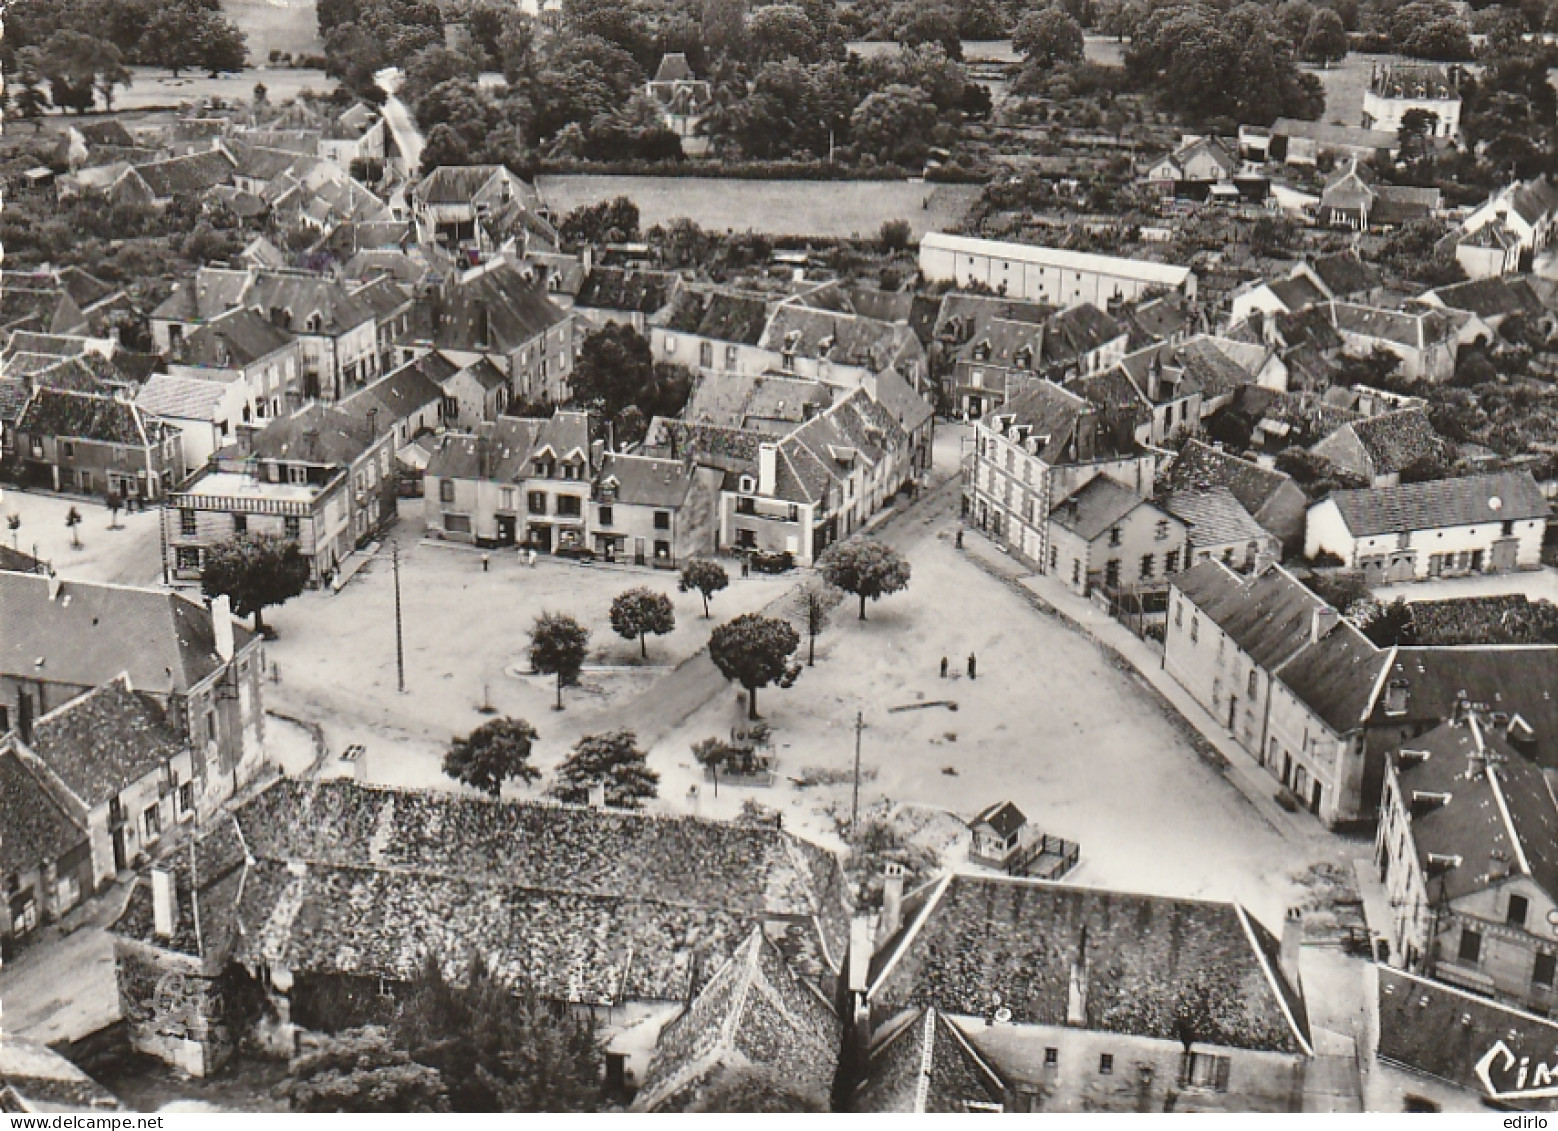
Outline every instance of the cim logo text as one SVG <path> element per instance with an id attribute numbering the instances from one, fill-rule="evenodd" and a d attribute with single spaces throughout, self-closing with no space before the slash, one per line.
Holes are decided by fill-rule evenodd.
<path id="1" fill-rule="evenodd" d="M 1558 1099 L 1558 1066 L 1540 1062 L 1533 1065 L 1529 1056 L 1516 1056 L 1501 1039 L 1494 1044 L 1475 1065 L 1475 1073 L 1490 1098 L 1501 1100 Z"/>

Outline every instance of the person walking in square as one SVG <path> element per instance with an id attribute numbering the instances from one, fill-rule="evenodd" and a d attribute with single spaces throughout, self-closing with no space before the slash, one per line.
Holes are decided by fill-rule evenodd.
<path id="1" fill-rule="evenodd" d="M 971 652 L 968 657 L 967 664 L 967 672 L 970 680 L 976 680 L 977 662 L 975 654 Z"/>

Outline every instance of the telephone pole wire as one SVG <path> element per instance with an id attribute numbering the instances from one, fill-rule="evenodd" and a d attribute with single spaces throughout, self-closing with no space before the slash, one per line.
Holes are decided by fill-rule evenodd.
<path id="1" fill-rule="evenodd" d="M 392 543 L 392 556 L 394 579 L 396 655 L 398 691 L 405 693 L 405 673 L 403 647 L 402 613 L 398 543 Z"/>

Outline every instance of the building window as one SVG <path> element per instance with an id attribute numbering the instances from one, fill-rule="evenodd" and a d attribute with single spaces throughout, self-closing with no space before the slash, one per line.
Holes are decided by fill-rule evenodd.
<path id="1" fill-rule="evenodd" d="M 610 527 L 613 523 L 613 507 L 604 505 L 599 508 L 599 521 L 600 525 Z"/>
<path id="2" fill-rule="evenodd" d="M 145 842 L 150 843 L 159 840 L 161 833 L 160 811 L 158 805 L 154 804 L 145 809 L 142 816 L 143 838 Z"/>
<path id="3" fill-rule="evenodd" d="M 657 530 L 669 530 L 671 525 L 671 514 L 667 511 L 656 511 L 654 514 L 654 528 Z"/>
<path id="4" fill-rule="evenodd" d="M 1528 911 L 1528 902 L 1526 898 L 1520 895 L 1510 894 L 1506 914 L 1506 925 L 1524 928 Z"/>
<path id="5" fill-rule="evenodd" d="M 1046 1047 L 1044 1055 L 1044 1065 L 1048 1068 L 1053 1068 L 1058 1066 L 1058 1048 L 1054 1047 Z"/>
<path id="6" fill-rule="evenodd" d="M 1112 1054 L 1105 1053 L 1100 1055 L 1099 1068 L 1099 1075 L 1113 1075 L 1114 1059 Z"/>
<path id="7" fill-rule="evenodd" d="M 247 533 L 248 529 L 248 515 L 239 513 L 233 515 L 233 526 L 235 535 L 242 535 Z"/>
<path id="8" fill-rule="evenodd" d="M 181 535 L 187 537 L 194 537 L 197 532 L 196 512 L 192 509 L 185 508 L 180 510 L 180 527 Z"/>
<path id="9" fill-rule="evenodd" d="M 1218 1092 L 1227 1092 L 1231 1065 L 1230 1057 L 1188 1052 L 1181 1055 L 1180 1085 L 1211 1089 Z"/>
<path id="10" fill-rule="evenodd" d="M 1554 984 L 1555 974 L 1555 968 L 1558 968 L 1558 959 L 1552 953 L 1538 953 L 1535 957 L 1532 980 L 1536 984 L 1550 987 Z"/>
<path id="11" fill-rule="evenodd" d="M 452 480 L 445 479 L 439 482 L 439 497 L 441 502 L 446 503 L 451 503 L 455 501 L 455 486 Z"/>
<path id="12" fill-rule="evenodd" d="M 543 515 L 547 513 L 545 492 L 529 492 L 527 498 L 528 513 L 535 515 Z"/>
<path id="13" fill-rule="evenodd" d="M 1140 564 L 1140 576 L 1143 581 L 1149 580 L 1153 577 L 1154 565 L 1154 556 L 1151 552 L 1142 556 Z"/>
<path id="14" fill-rule="evenodd" d="M 1477 931 L 1467 928 L 1462 928 L 1460 936 L 1458 950 L 1458 957 L 1461 962 L 1471 965 L 1477 965 L 1480 960 L 1481 934 Z"/>
<path id="15" fill-rule="evenodd" d="M 288 539 L 296 540 L 300 538 L 301 534 L 301 522 L 299 517 L 295 516 L 288 516 L 284 518 L 284 537 Z"/>

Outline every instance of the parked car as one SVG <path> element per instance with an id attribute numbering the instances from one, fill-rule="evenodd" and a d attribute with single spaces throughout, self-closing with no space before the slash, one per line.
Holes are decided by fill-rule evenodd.
<path id="1" fill-rule="evenodd" d="M 774 552 L 754 551 L 750 557 L 752 569 L 760 572 L 774 574 L 786 572 L 794 567 L 794 555 L 787 551 Z"/>

